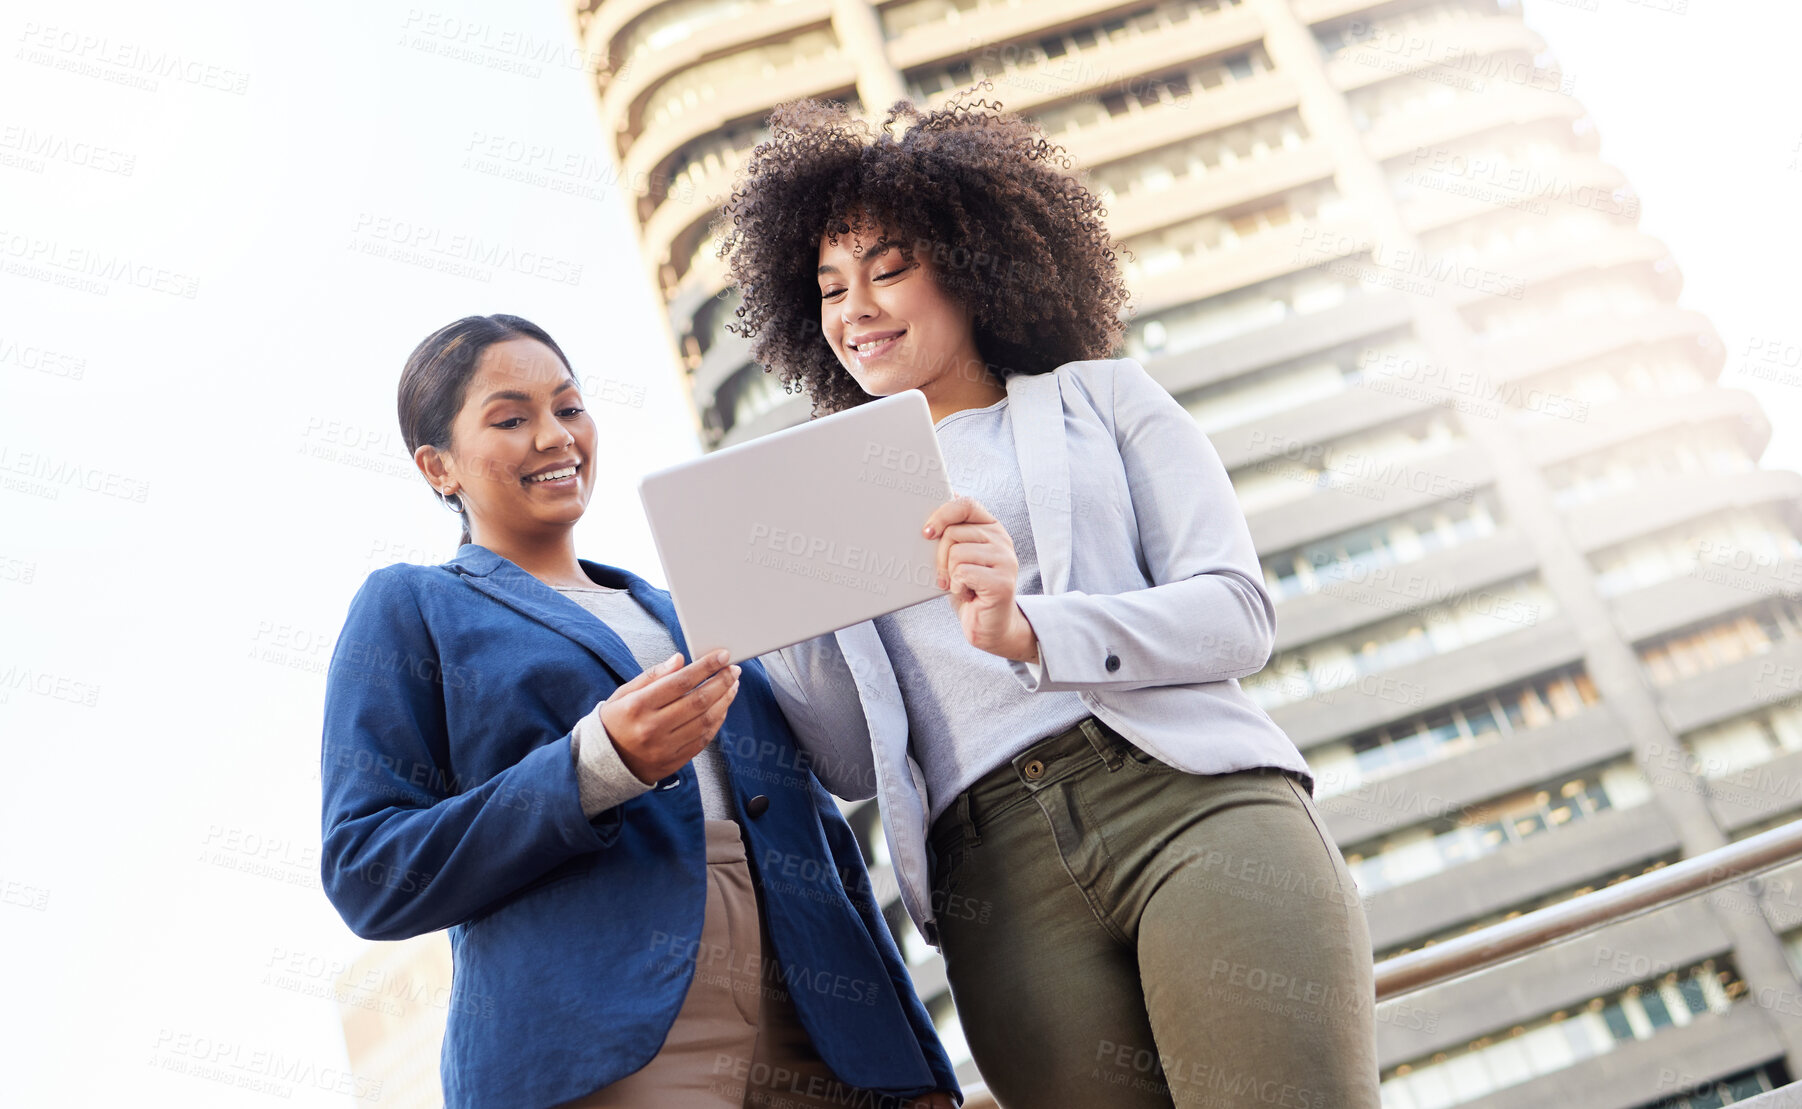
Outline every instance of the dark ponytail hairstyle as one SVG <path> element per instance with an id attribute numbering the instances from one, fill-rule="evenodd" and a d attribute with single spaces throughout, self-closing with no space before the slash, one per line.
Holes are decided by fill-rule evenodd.
<path id="1" fill-rule="evenodd" d="M 406 361 L 399 384 L 398 415 L 405 446 L 410 456 L 423 444 L 446 450 L 450 447 L 453 421 L 465 402 L 469 386 L 483 353 L 495 343 L 521 338 L 536 340 L 551 349 L 573 376 L 568 359 L 547 332 L 529 321 L 514 315 L 466 316 L 433 332 L 417 345 Z M 457 494 L 439 498 L 462 517 L 462 532 L 459 545 L 471 543 L 468 518 Z"/>

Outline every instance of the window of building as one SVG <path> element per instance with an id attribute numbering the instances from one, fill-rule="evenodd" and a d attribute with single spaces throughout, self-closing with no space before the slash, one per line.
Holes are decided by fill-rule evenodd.
<path id="1" fill-rule="evenodd" d="M 1206 264 L 1213 255 L 1240 249 L 1296 222 L 1328 218 L 1341 197 L 1331 181 L 1322 181 L 1251 203 L 1231 212 L 1209 213 L 1126 239 L 1123 244 L 1131 254 L 1121 268 L 1129 284 L 1138 287 L 1148 278 L 1181 266 Z"/>
<path id="2" fill-rule="evenodd" d="M 768 135 L 768 129 L 757 123 L 743 123 L 708 134 L 685 145 L 664 161 L 660 174 L 652 182 L 648 194 L 649 206 L 640 208 L 645 219 L 669 198 L 698 209 L 706 197 L 702 190 L 708 179 L 722 181 L 746 159 L 753 148 Z M 684 273 L 676 274 L 678 281 Z"/>
<path id="3" fill-rule="evenodd" d="M 1338 691 L 1357 684 L 1360 679 L 1527 628 L 1557 612 L 1555 599 L 1537 578 L 1522 578 L 1451 599 L 1341 635 L 1278 654 L 1259 674 L 1241 680 L 1241 687 L 1265 710 L 1309 699 L 1330 703 Z M 1523 727 L 1534 723 L 1523 719 Z"/>
<path id="4" fill-rule="evenodd" d="M 1547 467 L 1543 473 L 1551 490 L 1553 504 L 1566 509 L 1603 498 L 1616 496 L 1679 478 L 1697 476 L 1726 476 L 1757 468 L 1734 432 L 1716 424 L 1677 431 L 1660 431 Z"/>
<path id="5" fill-rule="evenodd" d="M 1578 278 L 1541 285 L 1527 285 L 1520 300 L 1504 297 L 1483 297 L 1460 310 L 1480 343 L 1495 342 L 1584 317 L 1608 314 L 1636 315 L 1650 311 L 1664 304 L 1642 276 L 1624 272 L 1597 276 L 1586 273 Z"/>
<path id="6" fill-rule="evenodd" d="M 1318 799 L 1348 792 L 1370 783 L 1521 734 L 1557 720 L 1573 717 L 1599 700 L 1599 695 L 1582 666 L 1557 671 L 1493 690 L 1426 713 L 1310 749 L 1306 758 L 1316 778 Z"/>
<path id="7" fill-rule="evenodd" d="M 1631 808 L 1651 798 L 1649 783 L 1629 758 L 1570 777 L 1515 792 L 1479 805 L 1465 805 L 1456 813 L 1390 832 L 1375 840 L 1346 847 L 1345 859 L 1362 893 L 1366 896 L 1462 865 L 1560 827 L 1612 809 Z"/>
<path id="8" fill-rule="evenodd" d="M 649 52 L 668 48 L 714 26 L 722 24 L 760 9 L 775 8 L 792 0 L 678 0 L 653 6 L 630 24 L 623 35 L 616 38 L 613 62 L 616 74 L 626 72 Z"/>
<path id="9" fill-rule="evenodd" d="M 1292 110 L 1217 131 L 1209 132 L 1088 169 L 1088 186 L 1107 204 L 1198 185 L 1212 173 L 1232 168 L 1242 160 L 1260 161 L 1282 151 L 1299 149 L 1308 136 L 1298 113 Z"/>
<path id="10" fill-rule="evenodd" d="M 1308 269 L 1138 317 L 1129 325 L 1125 341 L 1125 355 L 1144 362 L 1160 357 L 1185 353 L 1295 317 L 1303 317 L 1338 306 L 1361 293 L 1354 280 L 1319 270 Z"/>
<path id="11" fill-rule="evenodd" d="M 1378 50 L 1386 41 L 1418 41 L 1418 36 L 1429 35 L 1438 29 L 1491 14 L 1465 2 L 1449 3 L 1442 2 L 1398 9 L 1397 5 L 1387 5 L 1382 15 L 1374 19 L 1365 11 L 1355 17 L 1324 22 L 1313 29 L 1323 59 L 1331 62 L 1358 50 Z"/>
<path id="12" fill-rule="evenodd" d="M 1504 267 L 1518 256 L 1559 248 L 1596 239 L 1619 226 L 1611 218 L 1593 211 L 1547 214 L 1527 213 L 1506 207 L 1444 226 L 1421 236 L 1422 250 L 1431 257 L 1448 257 L 1465 266 Z"/>
<path id="13" fill-rule="evenodd" d="M 1751 590 L 1759 587 L 1774 593 L 1783 583 L 1802 584 L 1802 573 L 1784 569 L 1802 557 L 1802 543 L 1785 511 L 1771 507 L 1731 509 L 1655 532 L 1591 554 L 1589 559 L 1597 574 L 1597 589 L 1603 596 L 1615 596 L 1687 575 Z"/>
<path id="14" fill-rule="evenodd" d="M 1345 393 L 1348 375 L 1355 371 L 1355 352 L 1328 352 L 1235 379 L 1228 384 L 1177 398 L 1207 433 L 1242 425 L 1260 418 L 1295 409 L 1312 402 Z"/>
<path id="15" fill-rule="evenodd" d="M 830 29 L 815 29 L 752 47 L 690 67 L 670 76 L 653 89 L 646 100 L 645 127 L 658 126 L 696 111 L 701 105 L 714 103 L 718 95 L 779 74 L 817 65 L 839 56 L 840 48 Z"/>
<path id="16" fill-rule="evenodd" d="M 1667 685 L 1771 650 L 1776 644 L 1802 639 L 1802 604 L 1788 599 L 1766 602 L 1730 615 L 1650 640 L 1638 646 L 1637 653 L 1654 685 Z"/>
<path id="17" fill-rule="evenodd" d="M 1462 432 L 1442 407 L 1322 444 L 1299 444 L 1263 460 L 1238 467 L 1230 475 L 1241 509 L 1248 514 L 1264 511 L 1329 489 L 1378 501 L 1390 494 L 1389 490 L 1413 488 L 1406 466 L 1413 461 L 1441 454 L 1464 442 Z M 1463 489 L 1435 480 L 1441 494 L 1449 498 L 1462 497 Z"/>
<path id="18" fill-rule="evenodd" d="M 1293 597 L 1335 591 L 1361 596 L 1358 587 L 1378 568 L 1404 565 L 1495 533 L 1498 525 L 1492 496 L 1484 490 L 1467 502 L 1456 498 L 1312 542 L 1299 548 L 1274 553 L 1261 559 L 1266 585 L 1277 602 Z"/>
<path id="19" fill-rule="evenodd" d="M 1464 1047 L 1393 1067 L 1383 1072 L 1382 1103 L 1385 1109 L 1442 1109 L 1482 1098 L 1495 1091 L 1562 1070 L 1633 1041 L 1650 1039 L 1669 1029 L 1715 1018 L 1743 1000 L 1748 989 L 1729 959 L 1712 959 L 1475 1039 Z M 1769 1073 L 1770 1064 L 1686 1091 L 1658 1103 L 1657 1109 L 1691 1109 L 1728 1104 L 1777 1087 L 1788 1075 Z"/>
<path id="20" fill-rule="evenodd" d="M 906 74 L 911 93 L 918 99 L 943 96 L 985 77 L 1003 85 L 1019 76 L 1030 79 L 1039 88 L 1047 81 L 1063 82 L 1073 86 L 1091 83 L 1094 73 L 1119 70 L 1118 63 L 1099 69 L 1100 55 L 1141 48 L 1142 42 L 1183 25 L 1195 13 L 1221 10 L 1239 1 L 1223 4 L 1210 0 L 1170 0 L 1134 11 L 1125 18 L 1110 18 L 1035 40 L 989 43 L 967 58 L 918 68 Z M 1172 94 L 1159 80 L 1140 77 L 1132 79 L 1114 102 L 1123 105 L 1126 98 L 1138 99 L 1144 106 L 1171 101 Z M 903 18 L 914 5 L 893 5 L 884 10 L 885 23 L 894 26 L 893 18 Z M 1238 62 L 1249 74 L 1257 64 L 1248 54 L 1221 63 Z M 1170 75 L 1187 83 L 1186 72 Z M 1001 6 L 981 3 L 976 10 Z"/>
<path id="21" fill-rule="evenodd" d="M 1793 971 L 1799 980 L 1802 980 L 1802 927 L 1797 927 L 1783 934 L 1782 939 L 1783 945 Z"/>
<path id="22" fill-rule="evenodd" d="M 1689 769 L 1707 779 L 1720 779 L 1768 762 L 1775 758 L 1802 750 L 1802 695 L 1783 702 L 1686 735 L 1683 740 L 1690 754 Z M 1802 800 L 1802 782 L 1796 782 L 1788 792 L 1792 800 Z"/>
<path id="23" fill-rule="evenodd" d="M 735 322 L 735 312 L 742 302 L 740 291 L 735 285 L 726 289 L 723 296 L 709 299 L 695 312 L 689 337 L 695 340 L 697 354 L 704 356 L 716 343 L 736 337 L 725 330 L 727 325 Z"/>
<path id="24" fill-rule="evenodd" d="M 1781 1060 L 1719 1078 L 1695 1082 L 1681 1093 L 1643 1107 L 1643 1109 L 1712 1109 L 1737 1104 L 1789 1084 L 1789 1075 Z"/>
<path id="25" fill-rule="evenodd" d="M 1026 7 L 1025 0 L 904 0 L 881 7 L 880 15 L 885 37 L 892 40 L 920 31 L 927 34 L 938 33 L 965 20 Z M 1181 25 L 1194 16 L 1226 11 L 1239 6 L 1242 0 L 1165 0 L 1130 11 L 1124 18 L 1115 17 L 1081 28 L 1088 35 L 1135 35 L 1153 34 Z M 1040 42 L 1040 47 L 1050 54 L 1047 42 L 1063 43 L 1063 35 Z"/>
<path id="26" fill-rule="evenodd" d="M 722 398 L 730 397 L 726 404 L 731 414 L 731 422 L 726 425 L 727 430 L 751 422 L 789 398 L 774 375 L 754 363 L 747 363 L 721 390 Z"/>
<path id="27" fill-rule="evenodd" d="M 1188 108 L 1192 96 L 1254 80 L 1275 69 L 1261 44 L 1253 47 L 1158 74 L 1138 75 L 1113 81 L 1110 85 L 1086 94 L 1064 99 L 1031 115 L 1053 140 L 1065 139 L 1121 115 L 1138 116 Z M 1096 75 L 1118 73 L 1121 62 L 1087 57 L 1098 50 L 1129 52 L 1134 45 L 1098 47 L 1091 34 L 1086 41 L 1081 27 L 1065 36 L 1065 51 L 1053 65 L 1048 55 L 1028 76 L 1027 88 L 1067 87 L 1073 90 L 1094 80 Z M 910 72 L 909 83 L 923 95 L 936 95 L 963 86 L 932 77 L 942 66 Z M 991 76 L 1004 77 L 1011 72 L 1003 66 Z"/>
<path id="28" fill-rule="evenodd" d="M 1558 418 L 1587 423 L 1596 408 L 1638 396 L 1679 396 L 1703 389 L 1711 384 L 1691 358 L 1675 349 L 1637 349 L 1506 384 L 1501 397 L 1512 406 L 1512 418 L 1519 424 L 1546 423 Z"/>
<path id="29" fill-rule="evenodd" d="M 1401 120 L 1420 117 L 1435 112 L 1452 113 L 1492 92 L 1480 91 L 1477 82 L 1437 82 L 1410 75 L 1402 75 L 1351 91 L 1346 98 L 1348 111 L 1356 128 L 1365 132 Z"/>
<path id="30" fill-rule="evenodd" d="M 1499 199 L 1520 203 L 1525 211 L 1544 215 L 1550 207 L 1540 207 L 1539 196 L 1554 192 L 1572 177 L 1570 149 L 1550 141 L 1539 132 L 1509 128 L 1504 132 L 1488 131 L 1463 139 L 1454 139 L 1416 150 L 1384 163 L 1391 194 L 1407 209 L 1416 199 L 1466 195 L 1474 184 L 1491 185 Z"/>

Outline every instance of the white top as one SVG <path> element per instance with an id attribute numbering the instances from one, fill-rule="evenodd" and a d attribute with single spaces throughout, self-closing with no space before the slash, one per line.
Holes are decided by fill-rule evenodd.
<path id="1" fill-rule="evenodd" d="M 1076 692 L 1029 693 L 1013 677 L 1008 660 L 976 648 L 966 640 L 950 598 L 938 597 L 872 620 L 893 667 L 907 710 L 911 751 L 922 769 L 930 802 L 928 821 L 936 820 L 964 789 L 1038 740 L 1062 732 L 1090 714 Z M 954 492 L 974 497 L 1002 523 L 1013 541 L 1019 566 L 1016 595 L 1043 593 L 1006 397 L 989 407 L 956 411 L 934 425 Z"/>
<path id="2" fill-rule="evenodd" d="M 554 587 L 592 613 L 620 637 L 642 668 L 648 669 L 670 658 L 678 649 L 664 624 L 634 599 L 627 590 L 596 585 L 592 587 Z M 584 811 L 591 819 L 600 812 L 652 788 L 656 783 L 643 783 L 627 768 L 599 722 L 599 707 L 577 727 L 575 737 L 578 777 Z M 705 819 L 735 820 L 728 763 L 715 737 L 688 765 L 697 778 Z"/>

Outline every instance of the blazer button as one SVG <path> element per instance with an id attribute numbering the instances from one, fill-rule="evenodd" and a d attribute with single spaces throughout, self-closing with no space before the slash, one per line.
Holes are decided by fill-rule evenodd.
<path id="1" fill-rule="evenodd" d="M 759 794 L 752 797 L 745 803 L 745 808 L 748 815 L 753 818 L 760 817 L 769 807 L 769 800 L 767 796 Z"/>
<path id="2" fill-rule="evenodd" d="M 1105 668 L 1110 672 L 1114 672 L 1118 670 L 1120 666 L 1120 660 L 1117 655 L 1111 653 L 1106 657 L 1105 664 Z"/>

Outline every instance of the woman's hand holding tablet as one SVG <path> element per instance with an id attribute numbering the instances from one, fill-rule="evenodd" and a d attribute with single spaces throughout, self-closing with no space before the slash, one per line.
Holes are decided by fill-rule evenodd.
<path id="1" fill-rule="evenodd" d="M 623 763 L 641 782 L 654 783 L 681 769 L 715 737 L 738 690 L 739 665 L 726 666 L 728 654 L 721 648 L 683 667 L 679 653 L 619 686 L 601 707 L 601 720 Z"/>

